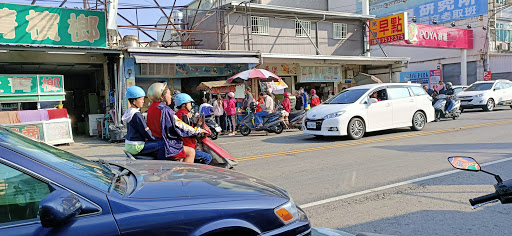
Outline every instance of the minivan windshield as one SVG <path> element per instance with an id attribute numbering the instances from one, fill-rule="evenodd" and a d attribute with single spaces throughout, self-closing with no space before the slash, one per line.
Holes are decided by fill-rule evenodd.
<path id="1" fill-rule="evenodd" d="M 467 88 L 465 91 L 479 91 L 490 90 L 492 87 L 494 83 L 476 83 Z"/>
<path id="2" fill-rule="evenodd" d="M 355 102 L 363 95 L 369 90 L 367 89 L 348 89 L 350 90 L 345 90 L 337 94 L 333 97 L 324 102 L 324 104 L 350 104 Z"/>
<path id="3" fill-rule="evenodd" d="M 35 160 L 60 172 L 62 172 L 100 190 L 107 191 L 115 174 L 104 165 L 97 162 L 93 162 L 67 152 L 36 141 L 16 133 L 8 129 L 0 127 L 0 145 L 21 153 Z"/>

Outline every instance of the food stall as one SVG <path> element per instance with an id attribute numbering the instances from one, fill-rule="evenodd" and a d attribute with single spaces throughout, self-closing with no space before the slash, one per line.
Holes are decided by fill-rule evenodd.
<path id="1" fill-rule="evenodd" d="M 236 93 L 234 94 L 240 93 L 244 93 L 243 88 L 236 88 L 239 87 L 244 84 L 233 83 L 229 83 L 225 80 L 220 80 L 222 81 L 216 81 L 202 82 L 197 88 L 197 90 L 208 91 L 209 94 L 225 94 L 231 92 Z M 240 96 L 235 96 L 238 97 Z"/>
<path id="2" fill-rule="evenodd" d="M 62 108 L 61 102 L 65 100 L 64 79 L 63 75 L 0 75 L 0 124 L 22 134 L 37 140 L 50 144 L 62 144 L 74 142 L 71 127 L 71 121 L 68 117 L 67 110 Z M 57 108 L 44 109 L 40 109 L 42 103 L 58 103 Z"/>

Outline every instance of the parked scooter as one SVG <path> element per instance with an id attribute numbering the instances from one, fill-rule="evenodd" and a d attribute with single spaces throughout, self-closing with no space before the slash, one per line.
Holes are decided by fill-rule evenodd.
<path id="1" fill-rule="evenodd" d="M 490 175 L 494 176 L 497 182 L 494 186 L 496 191 L 493 193 L 475 198 L 468 200 L 473 208 L 474 209 L 479 207 L 490 203 L 494 203 L 499 201 L 503 204 L 508 204 L 512 203 L 512 179 L 510 180 L 503 181 L 500 176 L 483 170 L 481 168 L 477 161 L 470 157 L 454 156 L 456 157 L 449 157 L 448 160 L 453 167 L 459 169 L 469 171 L 479 172 L 480 171 Z"/>
<path id="2" fill-rule="evenodd" d="M 290 129 L 295 128 L 299 129 L 301 132 L 303 128 L 302 124 L 304 118 L 306 114 L 306 111 L 304 110 L 300 110 L 298 111 L 292 112 L 290 113 L 288 118 L 289 122 L 288 128 Z"/>
<path id="3" fill-rule="evenodd" d="M 460 100 L 455 99 L 455 96 L 448 96 L 444 94 L 440 94 L 438 95 L 437 96 L 437 100 L 434 105 L 435 111 L 435 120 L 438 121 L 442 118 L 451 118 L 455 120 L 460 116 L 461 112 L 460 108 L 461 104 Z M 451 103 L 448 107 L 446 105 L 450 99 Z"/>
<path id="4" fill-rule="evenodd" d="M 207 130 L 208 134 L 196 137 L 197 138 L 196 149 L 206 152 L 212 155 L 212 160 L 209 165 L 223 168 L 232 169 L 238 165 L 238 161 L 230 154 L 212 141 L 209 137 L 211 131 L 206 124 L 204 115 L 201 118 L 203 122 L 202 123 L 201 128 Z M 133 155 L 128 152 L 124 150 L 125 155 L 130 159 L 135 160 L 156 160 L 156 155 Z M 180 161 L 183 159 L 174 159 L 171 161 Z"/>
<path id="5" fill-rule="evenodd" d="M 210 129 L 211 133 L 209 136 L 209 137 L 211 140 L 215 140 L 217 139 L 219 134 L 222 130 L 222 129 L 211 116 L 205 118 L 205 122 L 209 129 Z"/>
<path id="6" fill-rule="evenodd" d="M 247 136 L 253 131 L 266 131 L 270 133 L 274 133 L 278 134 L 282 133 L 286 125 L 282 117 L 282 113 L 281 111 L 282 107 L 278 107 L 277 111 L 262 118 L 263 122 L 262 126 L 258 127 L 255 122 L 255 115 L 256 105 L 254 102 L 250 104 L 250 109 L 247 110 L 247 114 L 244 118 L 243 117 L 239 126 L 240 133 L 245 136 Z"/>

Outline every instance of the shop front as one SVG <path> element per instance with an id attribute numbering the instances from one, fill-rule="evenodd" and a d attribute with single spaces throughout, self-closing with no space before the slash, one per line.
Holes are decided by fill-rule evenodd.
<path id="1" fill-rule="evenodd" d="M 206 90 L 198 89 L 199 86 L 209 82 L 224 81 L 230 77 L 240 72 L 256 66 L 260 61 L 258 53 L 250 52 L 242 52 L 206 50 L 178 50 L 162 48 L 128 48 L 124 61 L 124 74 L 127 80 L 127 86 L 136 85 L 141 87 L 146 90 L 152 84 L 156 82 L 166 82 L 173 91 L 178 91 L 190 94 L 199 105 L 203 97 L 210 98 L 210 95 L 221 94 L 225 91 L 219 87 Z M 234 86 L 236 98 L 244 98 L 244 85 Z"/>
<path id="2" fill-rule="evenodd" d="M 368 73 L 377 72 L 379 79 L 385 82 L 389 82 L 393 81 L 409 58 L 399 57 L 378 57 L 313 55 L 287 54 L 262 53 L 262 59 L 263 63 L 260 67 L 271 71 L 282 77 L 289 86 L 285 91 L 290 92 L 294 92 L 302 87 L 308 93 L 314 88 L 321 100 L 326 100 L 329 96 L 330 91 L 334 94 L 343 89 L 358 85 L 354 79 L 359 73 Z"/>
<path id="3" fill-rule="evenodd" d="M 53 110 L 57 107 L 63 107 L 67 111 L 65 118 L 69 118 L 68 128 L 61 135 L 72 137 L 71 133 L 80 134 L 91 135 L 91 128 L 97 132 L 95 119 L 92 128 L 88 121 L 91 114 L 107 114 L 112 102 L 110 98 L 111 86 L 110 78 L 115 76 L 114 64 L 119 60 L 120 50 L 107 48 L 107 39 L 104 12 L 73 9 L 43 7 L 37 6 L 0 3 L 0 8 L 11 13 L 5 20 L 9 22 L 3 29 L 4 33 L 0 40 L 0 71 L 11 78 L 32 78 L 32 82 L 24 81 L 14 85 L 26 85 L 30 82 L 34 87 L 48 79 L 43 77 L 49 75 L 59 80 L 52 80 L 55 86 L 59 86 L 63 90 L 56 94 L 38 94 L 30 93 L 26 95 L 17 95 L 27 90 L 16 90 L 15 94 L 8 94 L 6 89 L 0 92 L 1 111 L 28 111 L 39 110 L 46 114 L 45 110 Z M 49 126 L 52 120 L 44 120 L 45 115 L 38 125 L 41 140 L 51 143 L 55 143 L 46 131 L 55 131 L 54 126 Z M 25 128 L 15 128 L 22 132 Z"/>

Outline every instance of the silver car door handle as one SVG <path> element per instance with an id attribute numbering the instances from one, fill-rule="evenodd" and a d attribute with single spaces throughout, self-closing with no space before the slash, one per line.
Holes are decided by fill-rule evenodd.
<path id="1" fill-rule="evenodd" d="M 408 101 L 413 102 L 414 102 L 414 99 L 411 99 Z"/>
<path id="2" fill-rule="evenodd" d="M 388 103 L 385 103 L 387 104 L 384 106 L 388 107 L 392 104 Z"/>

